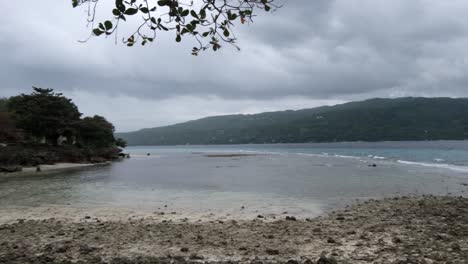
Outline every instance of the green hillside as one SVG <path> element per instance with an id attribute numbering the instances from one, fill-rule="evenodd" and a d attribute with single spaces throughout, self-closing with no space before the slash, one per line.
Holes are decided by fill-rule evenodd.
<path id="1" fill-rule="evenodd" d="M 437 140 L 441 139 L 454 140 L 468 139 L 468 99 L 436 98 L 412 98 L 382 99 L 378 98 L 369 100 L 294 111 L 269 112 L 251 115 L 238 115 L 216 116 L 163 127 L 144 129 L 135 132 L 123 133 L 118 133 L 117 136 L 127 140 L 130 145 L 168 145 L 191 144 L 235 144 L 258 143 L 286 143 L 352 141 L 388 141 L 411 140 Z"/>

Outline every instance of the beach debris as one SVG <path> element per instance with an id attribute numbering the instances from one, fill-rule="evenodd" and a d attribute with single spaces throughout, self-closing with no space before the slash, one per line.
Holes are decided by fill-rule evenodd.
<path id="1" fill-rule="evenodd" d="M 297 221 L 296 217 L 292 216 L 286 216 L 286 218 L 285 219 L 289 221 Z"/>
<path id="2" fill-rule="evenodd" d="M 266 218 L 262 215 L 258 215 L 257 218 Z"/>

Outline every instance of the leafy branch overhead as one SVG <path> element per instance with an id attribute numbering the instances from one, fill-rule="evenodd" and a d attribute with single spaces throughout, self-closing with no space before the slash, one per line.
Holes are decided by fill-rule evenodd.
<path id="1" fill-rule="evenodd" d="M 181 42 L 184 37 L 192 37 L 199 44 L 191 50 L 193 55 L 198 55 L 200 51 L 211 49 L 215 51 L 221 48 L 221 43 L 227 43 L 239 49 L 236 44 L 236 37 L 233 31 L 234 24 L 244 24 L 252 22 L 257 10 L 269 11 L 280 7 L 276 4 L 279 0 L 190 0 L 186 1 L 176 0 L 115 0 L 115 6 L 112 10 L 112 18 L 102 22 L 95 21 L 97 8 L 98 0 L 72 0 L 73 7 L 86 6 L 88 10 L 88 21 L 93 25 L 92 36 L 110 36 L 118 30 L 119 24 L 125 22 L 132 16 L 139 16 L 140 21 L 135 31 L 124 37 L 123 41 L 127 46 L 131 47 L 138 43 L 143 45 L 156 40 L 160 32 L 175 32 L 175 42 Z"/>

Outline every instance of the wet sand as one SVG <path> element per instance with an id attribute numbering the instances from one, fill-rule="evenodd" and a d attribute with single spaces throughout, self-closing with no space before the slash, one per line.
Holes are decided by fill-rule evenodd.
<path id="1" fill-rule="evenodd" d="M 26 167 L 22 168 L 22 171 L 10 173 L 0 173 L 0 177 L 2 175 L 9 175 L 7 176 L 16 175 L 27 175 L 45 173 L 51 173 L 67 171 L 74 170 L 82 169 L 88 167 L 98 166 L 102 166 L 110 164 L 110 162 L 107 162 L 103 163 L 59 163 L 46 165 L 42 165 L 35 167 Z M 41 171 L 37 171 L 37 167 L 39 167 Z"/>
<path id="2" fill-rule="evenodd" d="M 36 215 L 25 209 L 5 209 L 0 211 L 0 263 L 203 263 L 358 263 L 468 263 L 468 198 L 425 196 L 427 197 L 398 198 L 370 201 L 332 212 L 326 216 L 310 219 L 302 219 L 297 216 L 284 215 L 274 218 L 262 215 L 250 220 L 203 218 L 185 220 L 183 215 L 158 212 L 148 215 L 139 215 L 135 212 L 112 210 L 91 211 L 84 209 L 48 208 L 52 211 L 36 211 Z"/>

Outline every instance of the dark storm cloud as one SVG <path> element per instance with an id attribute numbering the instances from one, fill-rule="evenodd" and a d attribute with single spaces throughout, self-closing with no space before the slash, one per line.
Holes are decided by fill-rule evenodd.
<path id="1" fill-rule="evenodd" d="M 172 35 L 166 35 L 150 46 L 130 48 L 115 44 L 113 39 L 93 39 L 84 45 L 76 41 L 88 37 L 83 10 L 73 10 L 68 1 L 35 1 L 19 0 L 4 2 L 4 12 L 0 18 L 0 77 L 1 81 L 0 96 L 12 95 L 20 91 L 28 91 L 32 85 L 48 87 L 75 94 L 83 102 L 85 96 L 98 95 L 113 100 L 133 102 L 129 109 L 137 107 L 134 100 L 149 100 L 156 105 L 166 105 L 174 98 L 181 98 L 181 105 L 187 108 L 186 114 L 194 109 L 190 105 L 204 105 L 197 100 L 205 98 L 211 102 L 212 112 L 200 112 L 200 116 L 211 113 L 248 112 L 266 110 L 268 104 L 279 106 L 284 99 L 284 108 L 288 108 L 317 100 L 345 101 L 380 96 L 468 96 L 467 58 L 468 34 L 468 2 L 463 0 L 444 1 L 418 0 L 281 0 L 282 8 L 272 13 L 259 13 L 253 25 L 236 25 L 241 53 L 227 46 L 218 53 L 207 52 L 196 58 L 188 54 L 193 44 L 188 41 L 176 45 Z M 159 122 L 166 123 L 194 116 L 181 114 L 177 117 Z M 98 109 L 94 104 L 88 103 L 88 109 Z M 252 108 L 248 104 L 257 104 L 262 107 Z"/>

